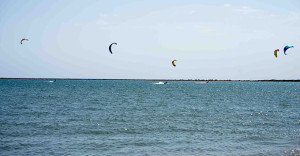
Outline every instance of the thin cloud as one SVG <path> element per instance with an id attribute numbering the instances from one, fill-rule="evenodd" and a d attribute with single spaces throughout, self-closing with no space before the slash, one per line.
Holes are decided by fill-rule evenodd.
<path id="1" fill-rule="evenodd" d="M 231 7 L 232 5 L 228 3 L 223 6 L 227 7 Z"/>
<path id="2" fill-rule="evenodd" d="M 246 13 L 251 13 L 256 12 L 259 10 L 255 9 L 245 6 L 241 6 L 243 7 L 240 7 L 236 9 L 234 9 L 234 11 Z"/>

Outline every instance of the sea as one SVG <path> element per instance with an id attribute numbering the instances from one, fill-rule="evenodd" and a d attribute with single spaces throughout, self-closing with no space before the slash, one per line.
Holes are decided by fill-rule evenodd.
<path id="1" fill-rule="evenodd" d="M 228 81 L 170 81 L 166 82 L 131 80 L 64 80 L 0 79 L 0 155 L 6 156 L 27 155 L 33 155 L 112 156 L 126 155 L 141 156 L 145 155 L 154 156 L 215 155 L 241 155 L 250 156 L 254 155 L 267 156 L 273 155 L 300 156 L 300 82 L 250 82 Z"/>

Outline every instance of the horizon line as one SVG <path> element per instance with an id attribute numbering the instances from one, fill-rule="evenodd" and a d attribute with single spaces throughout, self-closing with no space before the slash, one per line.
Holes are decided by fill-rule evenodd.
<path id="1" fill-rule="evenodd" d="M 253 82 L 300 82 L 300 79 L 267 79 L 245 80 L 240 80 L 222 79 L 127 79 L 125 78 L 121 79 L 117 79 L 109 78 L 111 79 L 105 78 L 0 78 L 1 79 L 16 79 L 41 80 L 126 80 L 143 81 L 236 81 Z"/>

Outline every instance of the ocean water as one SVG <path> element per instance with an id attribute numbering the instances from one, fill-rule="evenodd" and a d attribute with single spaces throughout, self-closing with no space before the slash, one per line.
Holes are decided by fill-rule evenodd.
<path id="1" fill-rule="evenodd" d="M 47 80 L 27 80 L 1 79 L 0 84 L 0 155 L 148 155 L 239 155 L 300 155 L 300 83 L 294 82 L 218 82 L 170 81 L 166 84 L 155 81 L 105 80 L 58 80 L 54 83 Z"/>

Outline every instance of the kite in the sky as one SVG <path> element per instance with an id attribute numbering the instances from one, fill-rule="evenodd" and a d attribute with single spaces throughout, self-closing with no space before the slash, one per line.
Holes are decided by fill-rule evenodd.
<path id="1" fill-rule="evenodd" d="M 113 44 L 117 45 L 117 43 L 113 43 L 109 46 L 109 50 L 112 55 L 112 51 L 111 48 Z"/>
<path id="2" fill-rule="evenodd" d="M 289 48 L 293 48 L 293 46 L 288 46 L 288 45 L 284 47 L 284 53 L 286 56 L 286 52 Z"/>
<path id="3" fill-rule="evenodd" d="M 175 61 L 176 61 L 178 60 L 173 60 L 172 63 L 173 66 L 176 67 Z"/>
<path id="4" fill-rule="evenodd" d="M 274 51 L 274 55 L 277 59 L 277 53 L 279 50 L 280 49 L 277 49 Z"/>
<path id="5" fill-rule="evenodd" d="M 22 44 L 23 41 L 26 40 L 28 41 L 29 39 L 24 38 L 22 39 L 21 39 L 20 43 Z"/>

